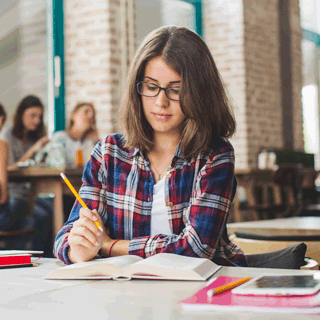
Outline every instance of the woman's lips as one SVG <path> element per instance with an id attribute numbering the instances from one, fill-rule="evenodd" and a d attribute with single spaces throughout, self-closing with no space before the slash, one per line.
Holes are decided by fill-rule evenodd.
<path id="1" fill-rule="evenodd" d="M 159 114 L 153 113 L 153 115 L 154 115 L 156 119 L 161 119 L 159 120 L 167 119 L 171 117 L 171 115 L 165 114 Z"/>

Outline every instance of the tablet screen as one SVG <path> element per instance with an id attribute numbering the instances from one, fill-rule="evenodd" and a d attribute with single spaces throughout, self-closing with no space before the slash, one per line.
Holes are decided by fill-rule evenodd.
<path id="1" fill-rule="evenodd" d="M 277 277 L 271 276 L 265 276 L 259 279 L 252 283 L 253 288 L 254 287 L 261 288 L 283 288 L 281 287 L 290 288 L 312 288 L 316 287 L 319 283 L 319 280 L 313 278 L 313 276 L 283 276 L 279 277 L 278 275 Z"/>
<path id="2" fill-rule="evenodd" d="M 245 294 L 278 295 L 294 295 L 309 294 L 313 294 L 320 290 L 320 280 L 315 278 L 313 275 L 289 275 L 285 276 L 263 276 L 255 278 L 244 284 L 232 290 L 233 293 L 238 294 Z"/>

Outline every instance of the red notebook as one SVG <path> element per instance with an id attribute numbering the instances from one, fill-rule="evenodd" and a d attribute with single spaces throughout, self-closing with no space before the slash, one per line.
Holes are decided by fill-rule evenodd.
<path id="1" fill-rule="evenodd" d="M 227 277 L 221 276 L 204 288 L 199 291 L 189 298 L 180 302 L 182 310 L 189 311 L 221 311 L 240 312 L 285 313 L 289 313 L 316 314 L 320 313 L 320 292 L 314 295 L 302 296 L 266 296 L 246 295 L 248 296 L 232 294 L 231 290 L 225 292 L 217 295 L 212 296 L 212 298 L 207 298 L 207 291 L 222 285 L 241 279 L 236 277 Z"/>
<path id="2" fill-rule="evenodd" d="M 34 266 L 33 265 L 31 262 L 31 254 L 21 254 L 17 255 L 10 255 L 4 256 L 6 255 L 0 255 L 0 268 L 20 267 Z"/>

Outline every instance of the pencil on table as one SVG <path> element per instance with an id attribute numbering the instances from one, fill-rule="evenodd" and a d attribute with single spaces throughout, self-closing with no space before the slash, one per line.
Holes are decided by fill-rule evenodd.
<path id="1" fill-rule="evenodd" d="M 209 298 L 213 296 L 214 295 L 219 294 L 232 289 L 250 280 L 250 278 L 248 277 L 246 278 L 245 278 L 232 282 L 207 291 L 207 295 Z"/>
<path id="2" fill-rule="evenodd" d="M 76 198 L 80 203 L 82 206 L 83 207 L 88 208 L 87 206 L 81 198 L 68 179 L 64 173 L 61 173 L 60 175 L 63 179 Z M 103 230 L 101 226 L 98 221 L 94 221 L 95 224 L 102 232 Z"/>

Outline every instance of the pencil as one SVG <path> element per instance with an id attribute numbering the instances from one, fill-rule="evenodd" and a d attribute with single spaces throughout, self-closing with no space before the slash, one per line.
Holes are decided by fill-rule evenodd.
<path id="1" fill-rule="evenodd" d="M 208 297 L 212 297 L 214 295 L 219 294 L 232 289 L 250 280 L 250 278 L 248 277 L 246 278 L 245 278 L 232 282 L 207 291 L 207 295 Z"/>
<path id="2" fill-rule="evenodd" d="M 88 208 L 87 206 L 81 198 L 68 179 L 64 173 L 61 173 L 60 175 L 63 179 L 76 198 L 80 203 L 82 206 L 83 207 Z M 95 224 L 102 232 L 103 230 L 101 226 L 98 221 L 94 221 Z"/>

